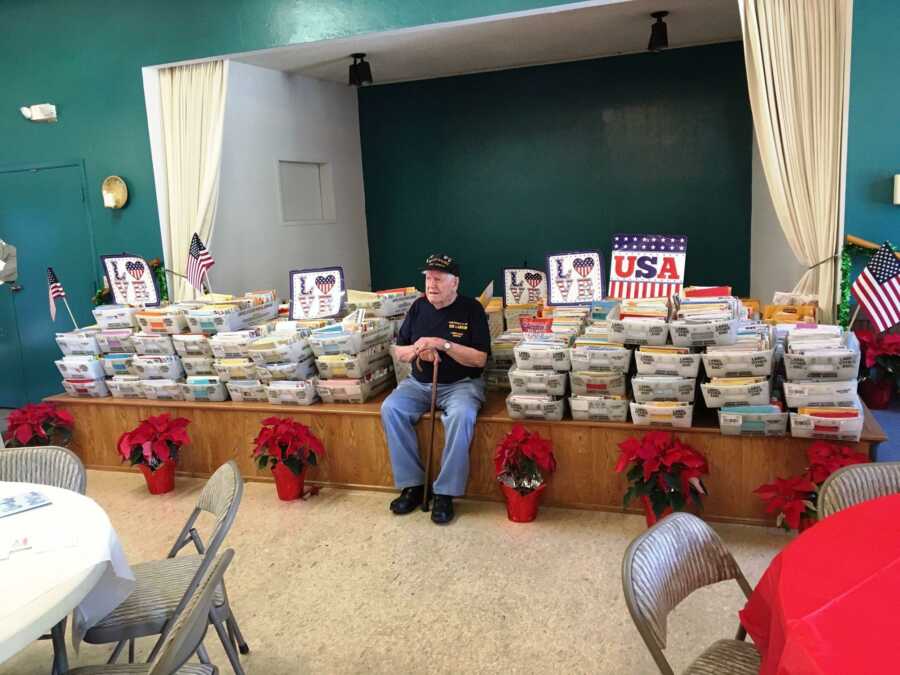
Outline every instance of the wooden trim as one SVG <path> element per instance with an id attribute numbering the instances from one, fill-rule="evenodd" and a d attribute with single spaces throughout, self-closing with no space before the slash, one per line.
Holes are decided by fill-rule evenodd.
<path id="1" fill-rule="evenodd" d="M 876 250 L 880 249 L 881 245 L 875 243 L 852 235 L 846 235 L 846 241 L 847 243 L 871 250 Z M 895 251 L 895 256 L 900 260 L 900 251 Z"/>
<path id="2" fill-rule="evenodd" d="M 145 399 L 91 398 L 79 398 L 61 394 L 44 399 L 62 405 L 78 405 L 142 408 L 157 406 L 184 411 L 194 409 L 207 411 L 212 410 L 231 412 L 256 412 L 274 415 L 293 413 L 373 417 L 380 419 L 380 405 L 390 392 L 383 392 L 367 403 L 360 404 L 319 402 L 309 406 L 289 406 L 265 403 L 244 402 L 156 401 Z M 527 425 L 555 426 L 559 425 L 589 428 L 623 430 L 638 434 L 642 433 L 649 427 L 640 427 L 628 422 L 600 422 L 566 419 L 559 422 L 548 422 L 537 420 L 526 420 Z M 491 391 L 478 416 L 478 422 L 505 423 L 511 424 L 515 422 L 507 413 L 504 395 L 500 392 Z M 715 411 L 696 410 L 695 415 L 695 425 L 689 428 L 677 429 L 677 433 L 721 435 Z M 887 440 L 885 433 L 869 410 L 864 406 L 864 425 L 861 440 L 876 443 Z M 427 420 L 431 417 L 426 413 L 422 418 Z"/>
<path id="3" fill-rule="evenodd" d="M 389 452 L 379 416 L 382 397 L 365 404 L 318 404 L 304 407 L 248 403 L 169 402 L 144 400 L 71 398 L 63 395 L 48 398 L 76 417 L 72 447 L 88 468 L 122 471 L 137 471 L 123 463 L 115 448 L 119 436 L 146 417 L 163 413 L 189 416 L 192 444 L 179 456 L 179 475 L 206 477 L 225 461 L 235 459 L 246 481 L 272 481 L 269 470 L 260 470 L 251 456 L 252 442 L 263 418 L 273 415 L 288 417 L 310 426 L 326 447 L 326 456 L 310 473 L 308 482 L 333 487 L 394 492 Z M 711 520 L 750 524 L 773 524 L 753 490 L 775 478 L 798 474 L 808 463 L 806 452 L 811 440 L 788 437 L 729 437 L 720 434 L 711 417 L 698 419 L 698 426 L 678 431 L 679 436 L 706 456 L 710 466 L 703 516 Z M 607 423 L 567 420 L 559 422 L 527 421 L 527 426 L 553 441 L 559 468 L 550 480 L 542 501 L 545 505 L 621 513 L 626 481 L 615 469 L 621 442 L 648 429 L 625 423 Z M 491 391 L 477 422 L 470 452 L 469 480 L 466 497 L 501 502 L 493 467 L 493 450 L 515 423 L 506 414 L 503 394 Z M 867 453 L 886 436 L 868 411 L 863 439 L 852 447 Z M 439 469 L 443 444 L 443 427 L 437 424 L 432 465 Z M 424 421 L 416 427 L 420 449 L 429 447 L 430 422 Z"/>

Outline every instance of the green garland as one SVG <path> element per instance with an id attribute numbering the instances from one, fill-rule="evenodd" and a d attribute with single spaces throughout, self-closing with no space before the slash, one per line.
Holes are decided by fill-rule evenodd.
<path id="1" fill-rule="evenodd" d="M 841 256 L 840 302 L 838 309 L 838 323 L 847 330 L 849 326 L 851 316 L 850 309 L 851 296 L 850 289 L 851 284 L 850 280 L 853 264 L 853 258 L 859 256 L 865 256 L 866 263 L 876 251 L 850 243 L 845 243 Z M 895 248 L 891 242 L 888 242 L 891 247 Z"/>

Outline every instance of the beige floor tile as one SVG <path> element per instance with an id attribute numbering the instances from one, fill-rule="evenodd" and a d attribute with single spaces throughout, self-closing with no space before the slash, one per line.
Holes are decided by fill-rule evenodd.
<path id="1" fill-rule="evenodd" d="M 306 502 L 279 503 L 271 484 L 247 483 L 238 518 L 226 542 L 237 554 L 226 578 L 233 607 L 253 653 L 242 658 L 247 674 L 368 673 L 655 673 L 655 668 L 622 601 L 620 568 L 623 553 L 631 539 L 644 530 L 643 518 L 629 515 L 545 508 L 533 524 L 510 523 L 501 504 L 457 501 L 458 519 L 448 527 L 435 527 L 423 512 L 397 518 L 387 511 L 388 494 L 328 489 Z M 175 494 L 151 497 L 139 474 L 89 471 L 88 492 L 107 512 L 132 563 L 164 556 L 196 500 L 204 481 L 178 478 Z M 677 670 L 684 667 L 703 646 L 721 637 L 732 637 L 743 598 L 736 584 L 724 584 L 693 594 L 670 618 L 669 658 Z M 788 537 L 780 531 L 755 527 L 715 525 L 753 585 Z M 0 667 L 0 674 L 30 675 L 49 672 L 50 644 L 35 643 Z M 72 665 L 104 662 L 110 648 L 84 645 L 78 655 L 70 653 Z M 214 662 L 227 674 L 231 670 L 213 630 L 205 641 Z M 153 643 L 143 640 L 140 653 L 145 654 Z"/>

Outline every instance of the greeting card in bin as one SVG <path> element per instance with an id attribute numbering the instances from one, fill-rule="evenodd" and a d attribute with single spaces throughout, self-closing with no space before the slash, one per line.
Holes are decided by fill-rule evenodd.
<path id="1" fill-rule="evenodd" d="M 589 305 L 595 301 L 602 300 L 604 295 L 604 283 L 603 262 L 600 252 L 593 250 L 558 253 L 547 256 L 547 281 L 548 303 L 552 305 Z"/>
<path id="2" fill-rule="evenodd" d="M 516 305 L 546 303 L 547 299 L 547 278 L 544 272 L 533 269 L 521 267 L 522 268 L 504 268 L 504 305 Z"/>
<path id="3" fill-rule="evenodd" d="M 9 496 L 0 498 L 0 518 L 2 518 L 45 506 L 49 505 L 52 503 L 43 493 L 32 490 L 18 492 Z"/>
<path id="4" fill-rule="evenodd" d="M 340 313 L 344 298 L 345 290 L 344 274 L 342 267 L 336 267 L 298 270 L 290 271 L 291 308 L 290 313 L 291 319 L 298 320 L 316 319 L 335 316 Z"/>
<path id="5" fill-rule="evenodd" d="M 131 254 L 123 253 L 116 255 L 107 255 L 101 256 L 101 265 L 115 304 L 120 305 L 132 305 L 148 307 L 160 305 L 160 295 L 155 275 L 145 259 Z"/>

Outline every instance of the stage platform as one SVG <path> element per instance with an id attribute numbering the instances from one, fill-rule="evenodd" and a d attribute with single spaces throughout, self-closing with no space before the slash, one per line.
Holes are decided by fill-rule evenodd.
<path id="1" fill-rule="evenodd" d="M 226 460 L 235 459 L 246 480 L 272 481 L 270 472 L 259 470 L 251 457 L 252 442 L 263 418 L 274 415 L 291 417 L 311 427 L 326 446 L 326 459 L 310 473 L 309 481 L 327 486 L 393 491 L 390 459 L 378 412 L 385 394 L 365 404 L 316 404 L 307 407 L 235 402 L 212 403 L 105 398 L 91 399 L 59 395 L 47 398 L 73 414 L 76 422 L 71 446 L 89 469 L 136 470 L 121 462 L 116 449 L 117 438 L 144 418 L 163 413 L 190 418 L 191 445 L 183 451 L 179 460 L 179 474 L 207 477 Z M 799 473 L 806 464 L 805 451 L 811 440 L 789 437 L 737 437 L 721 435 L 710 411 L 700 411 L 692 428 L 677 431 L 681 438 L 707 456 L 711 474 L 704 480 L 709 492 L 702 515 L 711 520 L 763 525 L 772 523 L 752 490 L 773 479 Z M 548 422 L 529 420 L 526 425 L 553 440 L 559 468 L 550 480 L 542 502 L 548 505 L 622 512 L 622 497 L 627 486 L 624 477 L 614 471 L 619 452 L 617 444 L 630 436 L 644 433 L 650 427 L 637 427 L 633 424 L 574 421 Z M 503 393 L 491 392 L 479 416 L 471 449 L 471 465 L 466 497 L 502 501 L 494 474 L 493 449 L 515 422 L 507 415 Z M 874 457 L 874 446 L 887 439 L 875 418 L 866 409 L 865 426 L 857 449 Z M 427 414 L 417 429 L 422 449 L 427 446 L 430 427 Z M 438 423 L 433 466 L 439 465 L 444 431 Z"/>

